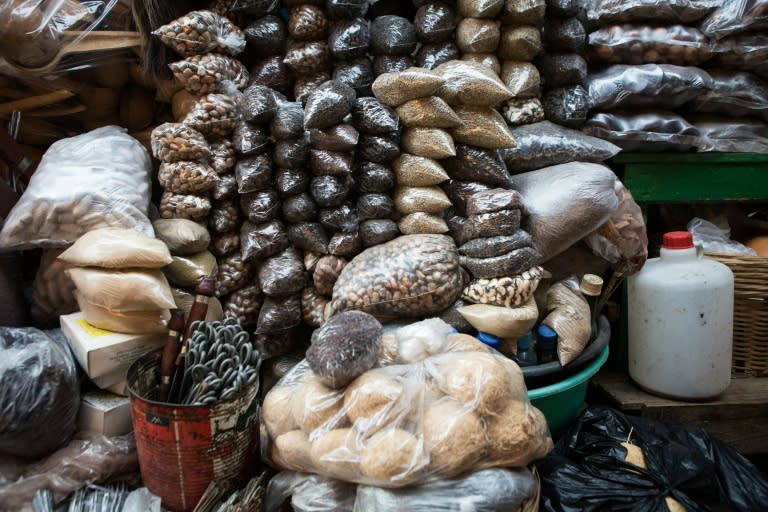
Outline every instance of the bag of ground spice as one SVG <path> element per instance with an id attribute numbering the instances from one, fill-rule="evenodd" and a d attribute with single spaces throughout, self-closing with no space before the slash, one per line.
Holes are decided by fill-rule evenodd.
<path id="1" fill-rule="evenodd" d="M 383 244 L 368 248 L 349 262 L 342 271 L 334 287 L 334 294 L 329 306 L 329 314 L 350 310 L 362 310 L 377 317 L 392 318 L 425 316 L 438 313 L 449 306 L 459 297 L 463 284 L 455 245 L 449 237 L 442 235 L 405 235 Z"/>

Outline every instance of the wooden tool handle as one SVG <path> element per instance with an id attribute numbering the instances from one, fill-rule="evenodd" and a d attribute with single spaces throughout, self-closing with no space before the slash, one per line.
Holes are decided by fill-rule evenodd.
<path id="1" fill-rule="evenodd" d="M 168 335 L 162 356 L 161 363 L 161 380 L 158 392 L 158 401 L 165 402 L 168 400 L 171 386 L 171 379 L 177 358 L 181 348 L 181 344 L 180 340 L 181 332 L 184 327 L 184 312 L 178 308 L 171 311 Z"/>

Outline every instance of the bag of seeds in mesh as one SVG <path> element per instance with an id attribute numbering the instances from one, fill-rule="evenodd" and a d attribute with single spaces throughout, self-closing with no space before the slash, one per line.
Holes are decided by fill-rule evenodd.
<path id="1" fill-rule="evenodd" d="M 234 83 L 237 88 L 242 89 L 247 85 L 249 76 L 247 70 L 239 60 L 220 54 L 211 53 L 203 55 L 197 55 L 169 64 L 170 68 L 178 82 L 182 84 L 186 90 L 193 94 L 200 95 L 215 92 L 220 83 L 226 81 Z"/>
<path id="2" fill-rule="evenodd" d="M 152 34 L 157 37 L 168 47 L 183 57 L 206 54 L 210 52 L 221 53 L 235 56 L 243 52 L 246 46 L 245 37 L 241 30 L 226 18 L 211 11 L 201 10 L 191 12 L 155 30 Z"/>
<path id="3" fill-rule="evenodd" d="M 512 135 L 517 143 L 516 147 L 503 149 L 499 151 L 512 174 L 554 165 L 576 161 L 598 163 L 613 157 L 620 151 L 619 147 L 609 142 L 585 134 L 579 131 L 566 128 L 547 121 L 518 127 L 511 130 Z"/>
<path id="4" fill-rule="evenodd" d="M 346 265 L 335 284 L 333 297 L 329 307 L 329 314 L 352 309 L 362 310 L 378 317 L 415 317 L 436 314 L 449 306 L 459 297 L 463 284 L 455 245 L 449 237 L 442 235 L 405 235 L 380 245 L 368 248 Z"/>

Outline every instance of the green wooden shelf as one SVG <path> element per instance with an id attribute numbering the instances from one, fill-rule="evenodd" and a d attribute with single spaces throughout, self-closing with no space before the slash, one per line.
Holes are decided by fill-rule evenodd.
<path id="1" fill-rule="evenodd" d="M 660 154 L 631 153 L 618 155 L 612 162 L 620 169 L 624 183 L 638 203 L 728 201 L 753 201 L 768 200 L 768 154 L 734 153 L 706 153 Z"/>

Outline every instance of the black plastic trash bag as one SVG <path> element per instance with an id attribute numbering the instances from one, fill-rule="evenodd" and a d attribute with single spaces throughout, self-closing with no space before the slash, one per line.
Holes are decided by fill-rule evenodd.
<path id="1" fill-rule="evenodd" d="M 750 462 L 731 448 L 699 428 L 626 415 L 606 407 L 592 407 L 587 409 L 557 443 L 553 452 L 537 464 L 541 477 L 541 511 L 598 511 L 668 512 L 665 498 L 670 497 L 690 511 L 760 511 L 768 508 L 768 482 Z M 628 441 L 642 450 L 646 468 L 625 461 L 628 450 L 621 444 Z"/>

